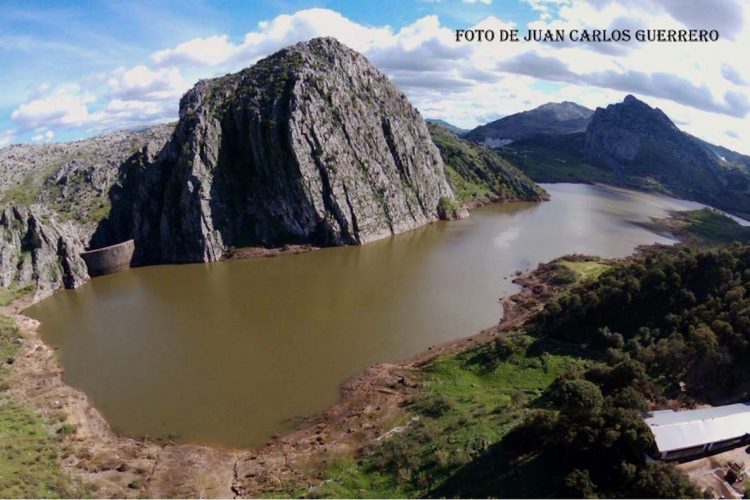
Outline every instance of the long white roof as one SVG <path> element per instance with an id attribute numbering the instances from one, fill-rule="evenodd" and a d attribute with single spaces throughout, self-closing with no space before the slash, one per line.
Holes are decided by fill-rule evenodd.
<path id="1" fill-rule="evenodd" d="M 666 452 L 734 438 L 750 434 L 750 403 L 741 403 L 731 405 L 701 409 L 680 411 L 663 410 L 653 412 L 651 417 L 645 420 L 654 434 L 657 446 L 660 452 Z"/>

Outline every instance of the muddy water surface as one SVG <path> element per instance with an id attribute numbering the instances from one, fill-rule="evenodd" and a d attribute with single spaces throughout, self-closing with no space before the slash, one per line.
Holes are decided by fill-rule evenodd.
<path id="1" fill-rule="evenodd" d="M 42 321 L 42 335 L 58 352 L 68 383 L 85 391 L 116 430 L 125 433 L 235 448 L 262 444 L 272 435 L 287 430 L 292 419 L 320 411 L 335 401 L 340 383 L 371 364 L 398 360 L 413 355 L 433 344 L 472 334 L 497 322 L 502 314 L 497 298 L 517 290 L 508 278 L 515 272 L 573 251 L 610 257 L 629 255 L 638 244 L 674 242 L 668 235 L 654 233 L 636 224 L 665 215 L 667 210 L 696 208 L 700 205 L 664 197 L 597 186 L 558 184 L 545 186 L 552 196 L 551 202 L 500 205 L 476 209 L 468 220 L 432 225 L 361 247 L 333 248 L 300 255 L 219 263 L 141 268 L 97 278 L 77 290 L 62 292 L 32 307 L 25 313 Z"/>

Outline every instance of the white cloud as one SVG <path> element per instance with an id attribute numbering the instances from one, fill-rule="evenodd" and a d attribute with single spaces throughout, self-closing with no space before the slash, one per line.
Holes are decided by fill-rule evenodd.
<path id="1" fill-rule="evenodd" d="M 291 44 L 320 36 L 334 36 L 342 42 L 358 51 L 365 52 L 374 47 L 387 45 L 391 41 L 392 32 L 390 27 L 369 27 L 353 22 L 334 10 L 314 8 L 299 11 L 290 15 L 280 15 L 269 21 L 259 22 L 257 30 L 247 33 L 242 41 L 236 44 L 231 42 L 226 34 L 192 39 L 182 43 L 173 48 L 160 50 L 151 54 L 151 60 L 159 66 L 214 66 L 226 64 L 236 67 L 250 65 L 262 57 Z"/>
<path id="2" fill-rule="evenodd" d="M 35 135 L 31 137 L 32 142 L 51 142 L 55 135 L 53 131 L 49 130 L 45 131 L 47 132 L 40 133 Z"/>
<path id="3" fill-rule="evenodd" d="M 492 0 L 462 0 L 463 3 L 468 4 L 472 4 L 481 3 L 487 5 L 488 5 L 492 4 Z"/>
<path id="4" fill-rule="evenodd" d="M 111 125 L 124 124 L 127 126 L 168 121 L 176 118 L 178 108 L 177 102 L 163 103 L 149 101 L 129 100 L 113 99 L 108 104 L 102 113 L 102 122 Z"/>
<path id="5" fill-rule="evenodd" d="M 42 96 L 32 99 L 21 105 L 11 114 L 12 120 L 20 126 L 22 130 L 27 130 L 42 127 L 75 126 L 85 124 L 89 117 L 87 104 L 93 101 L 94 97 L 88 94 L 76 93 L 66 89 L 61 89 L 51 94 Z"/>
<path id="6" fill-rule="evenodd" d="M 122 69 L 115 71 L 108 81 L 109 88 L 113 97 L 123 100 L 156 101 L 173 98 L 177 98 L 190 87 L 183 79 L 179 69 L 173 67 L 153 70 L 142 64 L 126 70 Z"/>
<path id="7" fill-rule="evenodd" d="M 198 66 L 219 64 L 224 62 L 234 55 L 239 48 L 229 42 L 227 34 L 209 37 L 193 39 L 178 45 L 172 49 L 167 49 L 158 51 L 152 54 L 151 59 L 158 65 L 166 66 L 173 65 L 194 65 Z"/>
<path id="8" fill-rule="evenodd" d="M 11 128 L 0 133 L 0 148 L 6 146 L 10 144 L 14 141 L 15 137 L 15 131 Z"/>
<path id="9" fill-rule="evenodd" d="M 302 10 L 265 21 L 236 41 L 223 34 L 191 39 L 155 52 L 141 65 L 83 78 L 84 90 L 41 88 L 12 114 L 18 128 L 27 131 L 47 123 L 52 128 L 84 126 L 90 129 L 112 128 L 175 119 L 180 95 L 197 79 L 239 70 L 290 44 L 320 36 L 333 36 L 366 56 L 400 87 L 425 116 L 441 118 L 465 128 L 554 100 L 569 99 L 593 107 L 621 100 L 625 93 L 633 93 L 662 108 L 690 133 L 749 153 L 750 131 L 743 120 L 750 111 L 750 61 L 745 52 L 750 43 L 750 5 L 730 0 L 716 0 L 716 8 L 687 8 L 679 0 L 525 0 L 540 16 L 529 27 L 572 28 L 675 28 L 695 26 L 699 21 L 723 30 L 721 41 L 709 44 L 618 44 L 455 43 L 453 30 L 431 14 L 395 30 L 391 27 L 359 24 L 332 10 L 319 8 Z M 524 28 L 507 19 L 488 17 L 475 25 L 484 28 Z M 489 4 L 489 0 L 472 0 Z"/>

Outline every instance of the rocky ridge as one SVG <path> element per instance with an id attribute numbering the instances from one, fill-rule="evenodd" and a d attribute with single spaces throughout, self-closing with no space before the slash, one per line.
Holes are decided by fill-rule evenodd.
<path id="1" fill-rule="evenodd" d="M 138 179 L 120 193 L 123 210 L 113 209 L 109 240 L 136 239 L 137 257 L 146 262 L 187 262 L 220 260 L 229 247 L 310 243 L 322 246 L 365 243 L 437 220 L 439 200 L 455 198 L 447 182 L 442 160 L 418 111 L 392 83 L 362 56 L 330 38 L 320 38 L 289 47 L 236 74 L 200 82 L 181 99 L 180 119 L 172 138 L 152 165 L 134 165 L 126 176 Z"/>
<path id="2" fill-rule="evenodd" d="M 85 249 L 78 236 L 78 230 L 73 223 L 60 220 L 57 214 L 39 205 L 28 207 L 6 207 L 0 211 L 0 287 L 11 289 L 31 286 L 37 299 L 51 294 L 60 287 L 75 288 L 88 279 L 86 265 L 79 255 Z"/>
<path id="3" fill-rule="evenodd" d="M 126 160 L 149 144 L 159 149 L 164 145 L 174 129 L 174 123 L 153 126 L 141 130 L 113 132 L 92 138 L 72 142 L 34 145 L 13 145 L 0 149 L 0 206 L 7 205 L 28 206 L 34 204 L 42 204 L 57 212 L 62 219 L 72 221 L 82 229 L 81 237 L 86 241 L 95 230 L 99 221 L 106 216 L 110 206 L 108 195 L 110 189 L 118 180 L 118 169 Z"/>

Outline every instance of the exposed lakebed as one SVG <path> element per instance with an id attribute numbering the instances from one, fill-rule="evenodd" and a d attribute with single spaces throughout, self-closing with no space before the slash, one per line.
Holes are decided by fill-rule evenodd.
<path id="1" fill-rule="evenodd" d="M 518 289 L 511 282 L 512 274 L 571 252 L 613 257 L 629 255 L 640 244 L 675 242 L 669 235 L 648 230 L 641 223 L 667 215 L 667 211 L 699 208 L 700 204 L 602 186 L 561 184 L 544 186 L 553 198 L 550 202 L 495 205 L 474 210 L 468 220 L 437 223 L 360 247 L 330 248 L 306 254 L 208 264 L 158 266 L 135 269 L 95 279 L 75 290 L 61 292 L 25 311 L 42 322 L 43 339 L 57 349 L 67 382 L 85 391 L 117 432 L 234 448 L 258 445 L 289 428 L 295 418 L 316 413 L 335 401 L 341 382 L 373 363 L 396 361 L 423 351 L 432 345 L 472 334 L 497 322 L 502 313 L 498 298 Z"/>

